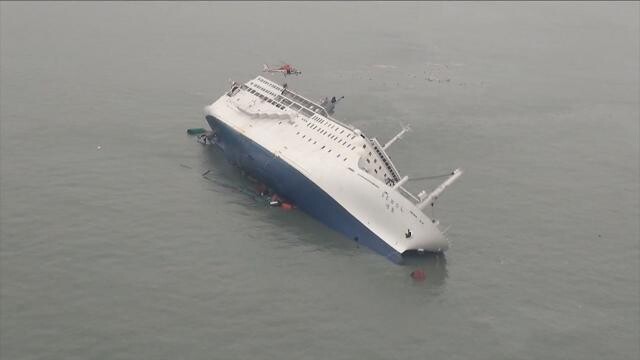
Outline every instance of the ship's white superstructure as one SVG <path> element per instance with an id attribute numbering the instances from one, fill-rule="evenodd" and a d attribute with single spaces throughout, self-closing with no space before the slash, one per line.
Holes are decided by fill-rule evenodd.
<path id="1" fill-rule="evenodd" d="M 448 248 L 448 242 L 435 220 L 431 219 L 421 210 L 433 203 L 439 194 L 462 173 L 458 170 L 454 171 L 453 176 L 430 195 L 423 191 L 415 196 L 403 187 L 408 178 L 400 174 L 385 150 L 399 135 L 382 146 L 376 138 L 367 138 L 361 131 L 330 116 L 322 106 L 262 76 L 258 76 L 242 85 L 234 85 L 231 90 L 205 109 L 209 125 L 216 131 L 218 126 L 227 126 L 227 134 L 236 134 L 256 144 L 258 148 L 267 152 L 275 160 L 284 162 L 317 187 L 345 210 L 340 219 L 323 219 L 323 215 L 313 211 L 313 203 L 307 203 L 308 212 L 357 241 L 361 240 L 358 235 L 358 230 L 350 231 L 347 223 L 332 226 L 331 222 L 349 221 L 342 218 L 350 214 L 359 229 L 361 224 L 393 250 L 389 250 L 384 246 L 369 246 L 386 256 L 400 255 L 408 250 L 443 251 Z M 305 194 L 287 194 L 287 190 L 280 190 L 297 202 L 306 202 Z M 304 181 L 300 180 L 291 185 L 299 192 L 306 192 L 303 187 L 294 187 Z M 260 172 L 260 165 L 268 169 L 270 160 L 265 160 L 265 164 L 252 165 Z M 247 157 L 253 159 L 253 155 L 248 151 Z"/>

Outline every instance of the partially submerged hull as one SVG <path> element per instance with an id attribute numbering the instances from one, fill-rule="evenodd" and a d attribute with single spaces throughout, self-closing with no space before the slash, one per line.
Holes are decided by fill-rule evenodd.
<path id="1" fill-rule="evenodd" d="M 279 195 L 294 203 L 298 208 L 334 230 L 341 233 L 351 240 L 364 245 L 392 261 L 397 263 L 401 261 L 401 254 L 372 232 L 329 195 L 305 176 L 290 165 L 247 137 L 237 132 L 215 117 L 208 114 L 206 118 L 208 125 L 216 131 L 216 144 L 224 151 L 226 159 L 238 166 L 261 182 L 267 185 Z"/>
<path id="2" fill-rule="evenodd" d="M 240 86 L 234 83 L 230 91 L 205 108 L 206 122 L 216 135 L 215 143 L 224 151 L 227 159 L 237 165 L 303 211 L 350 239 L 364 245 L 394 262 L 400 262 L 402 254 L 409 251 L 428 252 L 442 252 L 448 248 L 448 242 L 436 221 L 425 215 L 422 210 L 433 203 L 447 186 L 462 174 L 459 170 L 452 172 L 453 176 L 428 195 L 424 191 L 414 196 L 403 187 L 409 177 L 401 177 L 385 150 L 405 133 L 406 129 L 382 146 L 376 138 L 368 138 L 360 131 L 331 117 L 325 108 L 263 77 L 259 76 Z"/>

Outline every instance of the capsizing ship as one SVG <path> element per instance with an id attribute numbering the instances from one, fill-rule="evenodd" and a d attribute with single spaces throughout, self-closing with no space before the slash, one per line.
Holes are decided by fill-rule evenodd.
<path id="1" fill-rule="evenodd" d="M 209 139 L 224 152 L 226 159 L 269 187 L 274 192 L 308 214 L 349 239 L 365 246 L 396 263 L 402 262 L 403 255 L 412 252 L 442 252 L 448 249 L 449 243 L 437 220 L 429 218 L 423 211 L 432 206 L 443 190 L 462 175 L 462 169 L 455 169 L 446 180 L 431 193 L 423 191 L 415 195 L 403 187 L 410 178 L 400 174 L 385 150 L 406 132 L 407 127 L 383 145 L 375 138 L 368 138 L 361 130 L 333 118 L 327 108 L 263 76 L 258 76 L 243 84 L 233 83 L 230 90 L 204 109 L 206 122 L 210 128 Z"/>

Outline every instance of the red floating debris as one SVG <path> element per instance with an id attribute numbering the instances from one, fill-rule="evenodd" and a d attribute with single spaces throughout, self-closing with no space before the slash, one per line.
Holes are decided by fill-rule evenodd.
<path id="1" fill-rule="evenodd" d="M 281 204 L 281 208 L 284 210 L 291 210 L 295 207 L 293 205 L 289 203 L 284 202 Z"/>
<path id="2" fill-rule="evenodd" d="M 422 281 L 426 279 L 426 275 L 424 271 L 420 269 L 415 269 L 417 270 L 412 271 L 410 275 L 412 279 L 419 281 Z"/>

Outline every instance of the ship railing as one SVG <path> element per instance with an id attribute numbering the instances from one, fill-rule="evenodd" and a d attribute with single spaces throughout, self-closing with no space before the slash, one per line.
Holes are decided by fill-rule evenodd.
<path id="1" fill-rule="evenodd" d="M 321 106 L 301 96 L 294 93 L 287 89 L 284 89 L 281 94 L 283 96 L 297 103 L 313 112 L 316 112 L 328 118 L 328 114 L 325 109 Z"/>
<path id="2" fill-rule="evenodd" d="M 353 125 L 345 123 L 330 116 L 325 108 L 317 103 L 310 100 L 286 88 L 283 88 L 275 84 L 270 80 L 260 76 L 257 78 L 262 82 L 268 84 L 275 89 L 281 89 L 281 95 L 276 96 L 274 100 L 279 101 L 283 106 L 291 107 L 291 102 L 296 103 L 303 108 L 314 113 L 324 116 L 327 119 L 349 130 L 354 131 L 355 129 Z M 293 109 L 296 111 L 301 112 L 301 109 Z"/>
<path id="3" fill-rule="evenodd" d="M 353 131 L 354 130 L 353 126 L 342 122 L 330 116 L 327 112 L 325 108 L 320 105 L 297 94 L 287 89 L 283 89 L 281 96 L 305 108 L 313 113 L 316 113 L 323 116 L 329 120 L 334 122 L 339 125 L 345 128 Z"/>
<path id="4" fill-rule="evenodd" d="M 393 178 L 394 182 L 400 181 L 400 177 L 398 172 L 394 165 L 390 159 L 381 147 L 377 139 L 373 137 L 370 141 L 374 150 L 378 155 L 385 166 Z"/>

